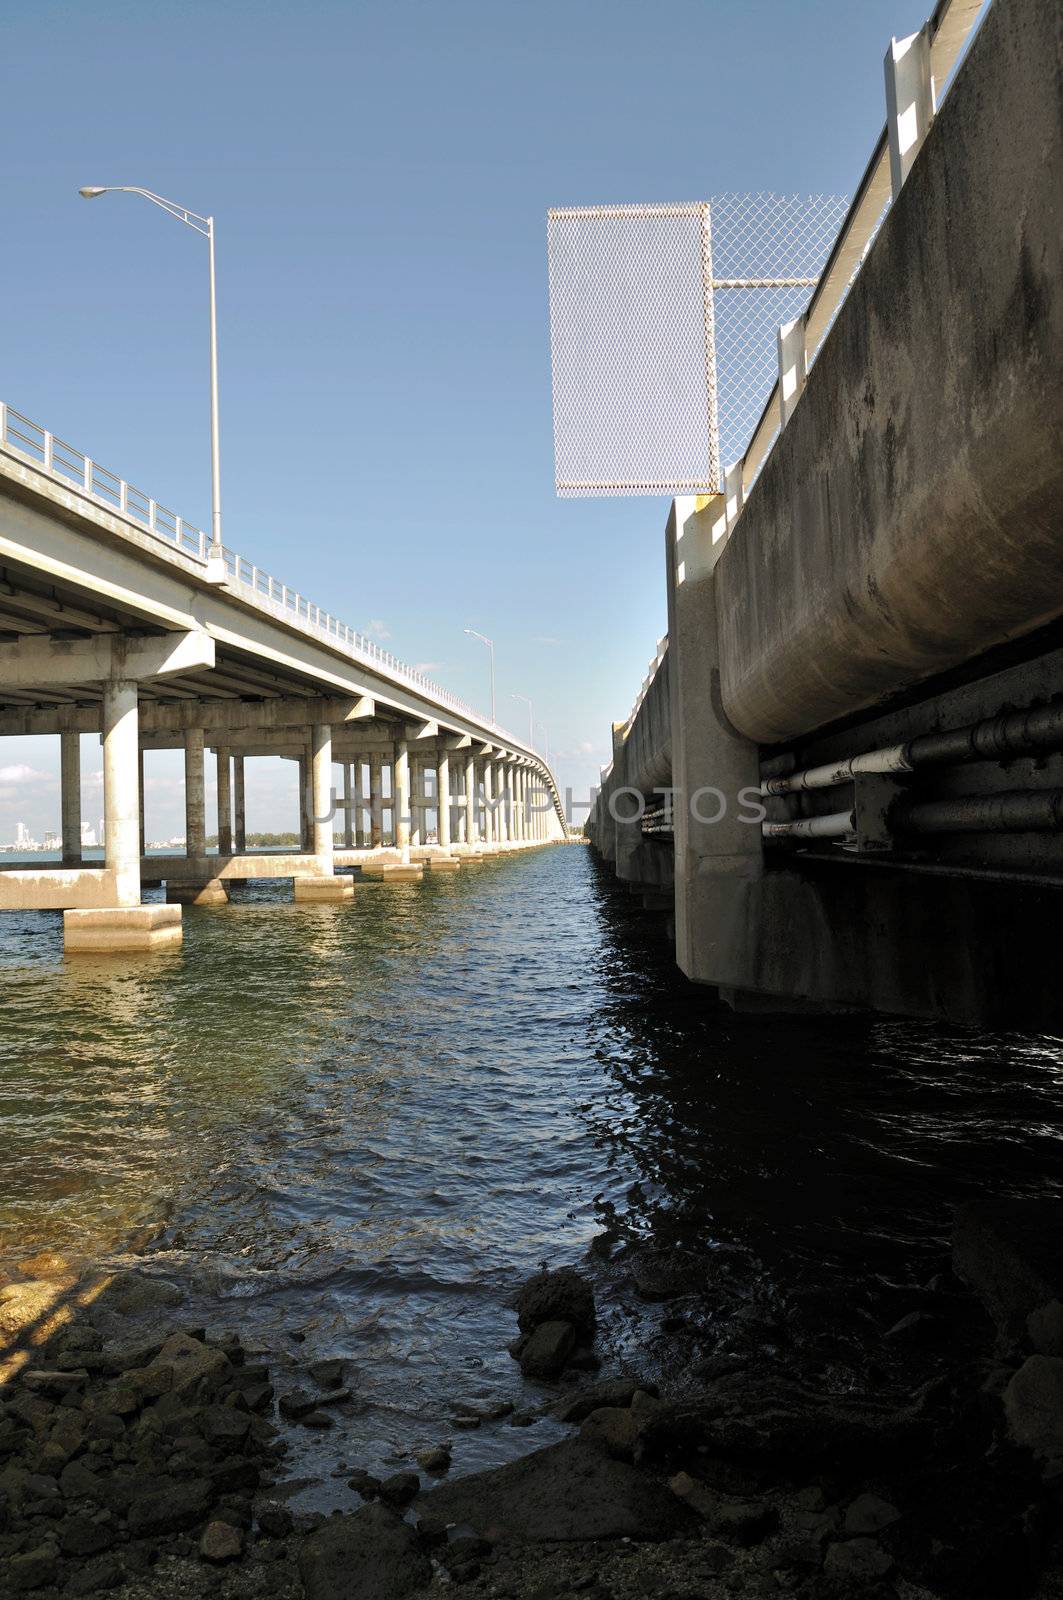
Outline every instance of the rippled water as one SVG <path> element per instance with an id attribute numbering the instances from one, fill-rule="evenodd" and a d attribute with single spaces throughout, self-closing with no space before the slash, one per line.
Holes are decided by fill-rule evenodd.
<path id="1" fill-rule="evenodd" d="M 699 1334 L 724 1349 L 742 1312 L 816 1325 L 816 1307 L 844 1305 L 850 1320 L 887 1316 L 892 1285 L 916 1286 L 941 1262 L 952 1203 L 973 1193 L 1063 1189 L 1063 1040 L 967 1033 L 898 1021 L 745 1019 L 714 1011 L 676 975 L 656 919 L 639 914 L 584 848 L 542 850 L 418 885 L 357 884 L 353 906 L 294 907 L 280 888 L 247 886 L 226 910 L 186 909 L 183 952 L 147 960 L 63 960 L 58 917 L 8 914 L 0 922 L 0 1258 L 51 1245 L 89 1256 L 109 1252 L 136 1221 L 167 1214 L 170 1227 L 152 1264 L 189 1290 L 189 1315 L 252 1332 L 279 1362 L 343 1353 L 354 1363 L 356 1403 L 324 1438 L 300 1435 L 294 1470 L 327 1474 L 339 1461 L 378 1468 L 397 1452 L 445 1436 L 454 1403 L 530 1398 L 504 1348 L 515 1332 L 508 1301 L 516 1284 L 540 1262 L 578 1261 L 601 1230 L 707 1253 L 737 1246 L 730 1299 L 702 1318 Z M 621 1271 L 596 1256 L 607 1361 L 624 1361 L 642 1339 L 645 1359 L 669 1360 L 660 1311 L 630 1317 Z M 457 1437 L 456 1468 L 473 1468 L 548 1440 L 550 1423 L 526 1431 L 496 1423 Z"/>

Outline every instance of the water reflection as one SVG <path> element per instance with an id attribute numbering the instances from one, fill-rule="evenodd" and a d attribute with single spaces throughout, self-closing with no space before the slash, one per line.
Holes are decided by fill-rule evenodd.
<path id="1" fill-rule="evenodd" d="M 356 1364 L 357 1407 L 324 1442 L 303 1440 L 304 1454 L 377 1466 L 416 1439 L 445 1433 L 453 1404 L 522 1394 L 505 1346 L 512 1336 L 511 1287 L 541 1260 L 578 1260 L 603 1228 L 623 1242 L 664 1241 L 728 1265 L 730 1292 L 713 1334 L 724 1348 L 739 1312 L 800 1326 L 803 1304 L 836 1299 L 860 1319 L 884 1314 L 868 1297 L 868 1280 L 918 1282 L 938 1265 L 953 1200 L 986 1188 L 1060 1188 L 1060 1040 L 1001 1038 L 886 1021 L 775 1021 L 717 1013 L 677 977 L 655 920 L 642 916 L 581 848 L 492 862 L 476 872 L 413 885 L 360 884 L 351 906 L 293 906 L 279 886 L 239 886 L 229 907 L 186 909 L 184 951 L 146 962 L 63 962 L 59 917 L 0 918 L 0 1256 L 49 1245 L 96 1253 L 147 1214 L 172 1216 L 159 1265 L 187 1287 L 196 1315 L 249 1328 L 280 1361 L 346 1353 Z M 455 1465 L 471 1468 L 546 1439 L 499 1427 L 461 1436 Z M 598 1263 L 607 1353 L 622 1338 L 620 1272 Z"/>

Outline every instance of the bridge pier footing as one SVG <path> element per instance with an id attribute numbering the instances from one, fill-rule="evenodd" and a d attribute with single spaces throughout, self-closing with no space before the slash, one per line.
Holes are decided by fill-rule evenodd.
<path id="1" fill-rule="evenodd" d="M 229 905 L 229 888 L 225 881 L 218 879 L 211 879 L 204 883 L 182 883 L 166 882 L 166 900 L 168 904 L 211 906 Z"/>
<path id="2" fill-rule="evenodd" d="M 293 882 L 293 898 L 296 903 L 339 903 L 352 900 L 354 879 L 352 874 L 335 874 L 331 876 L 316 877 L 294 877 Z"/>
<path id="3" fill-rule="evenodd" d="M 182 944 L 182 914 L 180 905 L 152 904 L 92 910 L 68 910 L 64 912 L 64 950 L 66 954 L 103 954 L 143 952 L 176 948 Z"/>

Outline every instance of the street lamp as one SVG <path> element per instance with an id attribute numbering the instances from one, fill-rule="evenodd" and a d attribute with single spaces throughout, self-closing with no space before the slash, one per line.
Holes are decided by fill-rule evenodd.
<path id="1" fill-rule="evenodd" d="M 527 705 L 529 718 L 529 744 L 534 750 L 534 727 L 532 702 L 528 696 L 514 692 L 511 697 L 521 701 Z"/>
<path id="2" fill-rule="evenodd" d="M 477 639 L 490 649 L 491 674 L 491 716 L 492 722 L 496 722 L 495 664 L 494 647 L 494 642 L 490 639 L 471 628 L 464 628 L 464 633 Z"/>
<path id="3" fill-rule="evenodd" d="M 544 723 L 540 722 L 535 725 L 541 732 L 543 737 L 543 750 L 544 758 L 549 766 L 549 747 L 548 730 Z"/>
<path id="4" fill-rule="evenodd" d="M 214 225 L 214 217 L 203 217 L 146 189 L 134 186 L 84 186 L 78 191 L 84 199 L 93 199 L 109 192 L 126 192 L 140 195 L 207 238 L 209 263 L 210 397 L 211 425 L 212 535 L 206 575 L 209 581 L 223 583 L 226 576 L 222 542 L 220 496 L 220 456 L 219 447 L 216 292 Z"/>

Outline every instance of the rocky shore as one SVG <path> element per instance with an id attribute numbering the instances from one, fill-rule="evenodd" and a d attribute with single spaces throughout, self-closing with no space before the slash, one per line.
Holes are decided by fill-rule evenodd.
<path id="1" fill-rule="evenodd" d="M 198 1596 L 323 1600 L 427 1600 L 450 1592 L 518 1600 L 720 1600 L 727 1596 L 886 1600 L 1063 1600 L 1063 1268 L 1059 1208 L 1054 1204 L 966 1206 L 956 1218 L 951 1264 L 878 1337 L 863 1383 L 842 1382 L 782 1340 L 680 1357 L 666 1381 L 598 1368 L 596 1299 L 589 1276 L 573 1269 L 540 1272 L 515 1292 L 513 1361 L 542 1397 L 534 1412 L 516 1410 L 504 1395 L 485 1415 L 493 1426 L 528 1428 L 542 1415 L 566 1426 L 568 1436 L 490 1471 L 450 1478 L 450 1441 L 411 1444 L 409 1460 L 390 1476 L 350 1468 L 350 1509 L 328 1516 L 291 1510 L 284 1468 L 286 1427 L 324 1428 L 351 1394 L 343 1354 L 279 1376 L 235 1334 L 184 1322 L 179 1288 L 151 1272 L 78 1272 L 48 1254 L 18 1264 L 0 1294 L 0 1594 L 166 1600 Z M 680 1253 L 621 1251 L 607 1266 L 636 1303 L 666 1303 L 680 1327 L 690 1300 L 713 1301 L 712 1274 Z"/>

